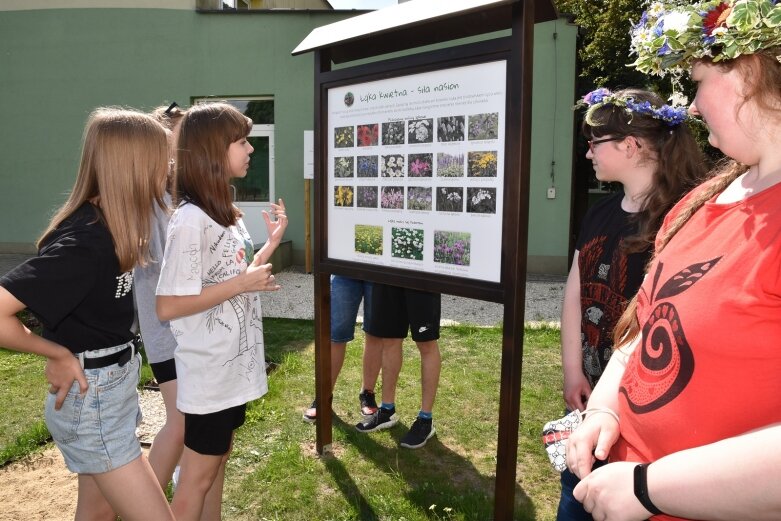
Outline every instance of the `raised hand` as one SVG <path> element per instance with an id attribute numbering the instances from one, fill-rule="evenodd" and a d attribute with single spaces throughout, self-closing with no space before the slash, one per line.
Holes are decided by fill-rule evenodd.
<path id="1" fill-rule="evenodd" d="M 271 243 L 277 244 L 281 241 L 288 224 L 285 207 L 283 200 L 280 198 L 277 204 L 271 203 L 271 215 L 268 212 L 264 210 L 262 213 L 263 218 L 266 225 L 268 238 Z M 272 214 L 274 216 L 274 220 L 272 220 L 271 216 Z"/>

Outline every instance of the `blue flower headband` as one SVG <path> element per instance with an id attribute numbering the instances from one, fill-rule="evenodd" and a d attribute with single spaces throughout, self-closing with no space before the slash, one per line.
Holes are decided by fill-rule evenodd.
<path id="1" fill-rule="evenodd" d="M 593 119 L 593 114 L 599 108 L 606 105 L 612 105 L 618 107 L 623 107 L 627 114 L 641 114 L 664 122 L 667 126 L 674 127 L 679 125 L 689 118 L 687 107 L 680 106 L 676 107 L 666 104 L 656 108 L 648 101 L 637 102 L 632 96 L 620 96 L 605 88 L 599 88 L 588 93 L 573 108 L 587 107 L 585 118 L 586 123 L 593 126 L 600 126 Z"/>

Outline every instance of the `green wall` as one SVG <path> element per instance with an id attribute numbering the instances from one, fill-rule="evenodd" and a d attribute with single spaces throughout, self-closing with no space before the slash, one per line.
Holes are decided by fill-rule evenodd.
<path id="1" fill-rule="evenodd" d="M 27 11 L 0 11 L 0 206 L 0 252 L 32 252 L 35 239 L 71 187 L 77 169 L 82 128 L 91 109 L 103 105 L 123 105 L 146 110 L 174 99 L 186 105 L 192 97 L 273 95 L 275 102 L 276 196 L 284 198 L 292 221 L 286 236 L 293 241 L 294 263 L 304 263 L 303 130 L 313 128 L 313 55 L 293 57 L 289 54 L 313 28 L 343 19 L 352 13 L 336 12 L 271 12 L 260 14 L 201 14 L 188 10 L 144 9 L 54 9 Z M 536 26 L 533 154 L 529 258 L 530 272 L 565 273 L 569 224 L 573 92 L 576 28 L 561 20 Z M 555 143 L 557 199 L 545 200 L 553 143 Z M 551 126 L 553 105 L 556 109 L 556 127 Z M 557 58 L 552 57 L 555 30 Z"/>
<path id="2" fill-rule="evenodd" d="M 532 123 L 532 147 L 530 177 L 530 216 L 528 240 L 528 271 L 533 273 L 566 274 L 568 267 L 569 232 L 572 203 L 572 187 L 574 114 L 572 108 L 575 97 L 575 56 L 577 27 L 562 19 L 552 22 L 535 25 L 535 40 Z M 555 199 L 548 199 L 547 192 L 550 187 L 555 188 Z"/>

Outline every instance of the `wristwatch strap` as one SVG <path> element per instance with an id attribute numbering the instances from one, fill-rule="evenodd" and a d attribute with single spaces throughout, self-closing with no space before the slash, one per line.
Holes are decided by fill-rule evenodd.
<path id="1" fill-rule="evenodd" d="M 636 497 L 645 509 L 655 515 L 664 514 L 651 500 L 648 493 L 647 482 L 647 471 L 649 464 L 638 464 L 634 469 L 634 493 Z"/>

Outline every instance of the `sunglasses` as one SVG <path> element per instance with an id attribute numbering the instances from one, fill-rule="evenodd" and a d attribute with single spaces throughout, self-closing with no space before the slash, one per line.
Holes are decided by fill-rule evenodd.
<path id="1" fill-rule="evenodd" d="M 616 136 L 618 137 L 613 137 L 594 140 L 588 140 L 587 142 L 592 155 L 595 151 L 595 146 L 602 143 L 614 141 L 618 141 L 622 140 L 626 138 L 626 136 Z"/>

